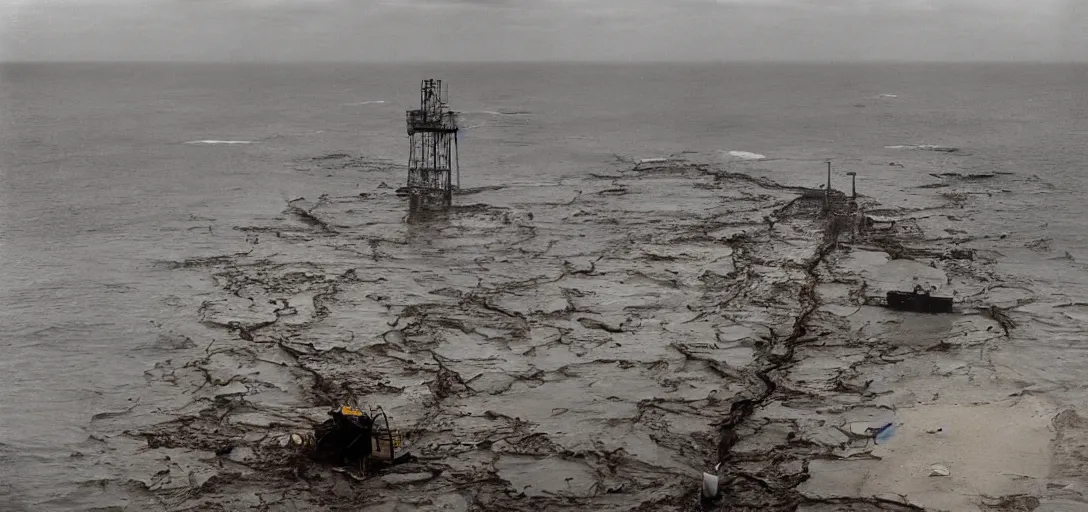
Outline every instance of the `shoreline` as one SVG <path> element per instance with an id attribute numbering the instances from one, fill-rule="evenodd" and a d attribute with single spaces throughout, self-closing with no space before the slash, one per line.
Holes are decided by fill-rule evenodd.
<path id="1" fill-rule="evenodd" d="M 192 362 L 161 364 L 149 377 L 185 390 L 172 421 L 129 433 L 129 449 L 160 471 L 134 484 L 149 502 L 177 510 L 214 502 L 240 511 L 278 502 L 300 506 L 415 506 L 419 510 L 524 509 L 687 510 L 698 505 L 698 475 L 722 461 L 722 492 L 732 508 L 830 510 L 918 510 L 966 504 L 957 490 L 932 489 L 926 469 L 860 468 L 924 449 L 923 424 L 939 419 L 960 429 L 952 403 L 979 398 L 995 402 L 1006 389 L 943 390 L 944 399 L 912 400 L 932 381 L 901 379 L 889 366 L 913 375 L 991 346 L 1006 335 L 996 320 L 976 314 L 910 315 L 867 306 L 867 299 L 921 276 L 945 290 L 984 292 L 988 261 L 946 258 L 956 240 L 925 240 L 918 222 L 904 222 L 892 243 L 871 239 L 865 248 L 898 251 L 903 260 L 826 238 L 815 209 L 797 198 L 799 188 L 693 163 L 669 163 L 565 180 L 548 187 L 488 187 L 461 191 L 449 218 L 420 225 L 403 224 L 403 203 L 390 188 L 357 195 L 292 201 L 277 225 L 237 227 L 253 239 L 245 254 L 180 262 L 177 267 L 212 274 L 223 294 L 200 306 L 201 322 L 230 334 Z M 362 482 L 312 466 L 297 465 L 277 443 L 284 433 L 301 430 L 343 401 L 384 406 L 421 460 Z M 901 423 L 887 444 L 877 446 L 866 428 Z M 963 486 L 961 468 L 982 465 L 963 452 L 949 479 Z M 990 480 L 983 491 L 1024 491 L 1016 481 Z M 1039 440 L 1038 421 L 1024 421 L 1015 432 Z M 961 440 L 944 438 L 946 452 L 955 454 Z M 995 407 L 971 406 L 974 414 L 999 414 Z M 1040 404 L 1031 418 L 1057 414 Z M 978 298 L 957 308 L 990 307 Z M 858 471 L 885 474 L 855 482 Z M 881 325 L 902 321 L 900 333 Z"/>

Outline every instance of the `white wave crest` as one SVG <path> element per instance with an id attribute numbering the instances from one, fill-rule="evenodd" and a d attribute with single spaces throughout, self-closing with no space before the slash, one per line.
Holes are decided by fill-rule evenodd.
<path id="1" fill-rule="evenodd" d="M 345 106 L 359 106 L 375 104 L 383 104 L 386 102 L 383 100 L 375 100 L 373 101 L 366 101 L 350 103 L 345 103 L 341 105 Z"/>
<path id="2" fill-rule="evenodd" d="M 189 141 L 185 144 L 213 144 L 211 145 L 220 144 L 253 144 L 257 143 L 256 141 L 234 140 L 198 140 L 194 141 Z"/>
<path id="3" fill-rule="evenodd" d="M 502 111 L 484 110 L 482 111 L 468 112 L 472 114 L 477 114 L 497 116 L 509 116 L 528 115 L 532 113 L 525 110 L 512 110 Z"/>
<path id="4" fill-rule="evenodd" d="M 918 150 L 953 153 L 961 150 L 955 147 L 944 146 L 928 144 L 921 144 L 919 145 L 897 145 L 885 146 L 885 149 L 903 149 Z"/>
<path id="5" fill-rule="evenodd" d="M 767 158 L 766 156 L 761 154 L 743 151 L 727 151 L 725 153 L 734 158 L 745 160 L 762 160 Z"/>

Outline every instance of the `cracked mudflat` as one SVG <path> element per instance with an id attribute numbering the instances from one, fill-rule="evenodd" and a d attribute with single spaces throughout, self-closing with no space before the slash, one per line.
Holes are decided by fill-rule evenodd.
<path id="1" fill-rule="evenodd" d="M 164 361 L 145 374 L 152 388 L 173 393 L 175 404 L 155 411 L 164 421 L 132 428 L 109 448 L 148 472 L 120 485 L 139 502 L 170 510 L 699 510 L 698 476 L 721 462 L 722 496 L 714 510 L 1029 510 L 1057 488 L 1046 484 L 1055 463 L 1071 477 L 1084 467 L 1070 444 L 1051 449 L 1056 437 L 1083 439 L 1086 421 L 1071 411 L 1060 412 L 1005 377 L 989 355 L 1016 325 L 1003 310 L 1026 303 L 1015 289 L 995 286 L 991 260 L 966 248 L 971 239 L 950 237 L 954 223 L 942 210 L 959 212 L 967 181 L 943 180 L 925 210 L 889 210 L 862 198 L 864 211 L 897 222 L 857 232 L 821 217 L 822 195 L 698 163 L 663 161 L 555 182 L 461 190 L 451 211 L 417 223 L 405 223 L 405 201 L 391 188 L 291 200 L 277 220 L 235 228 L 246 236 L 249 248 L 235 254 L 163 264 L 212 277 L 217 287 L 193 314 L 220 333 L 214 340 L 195 341 L 197 357 Z M 308 431 L 340 403 L 384 407 L 417 459 L 366 478 L 313 463 L 286 446 L 291 433 Z M 875 304 L 890 290 L 909 290 L 919 283 L 956 299 L 956 314 L 936 316 L 894 312 Z M 404 170 L 343 154 L 300 163 L 301 172 L 358 167 L 394 184 Z M 933 464 L 948 468 L 948 476 L 929 476 Z M 991 451 L 993 444 L 1016 446 L 1015 450 Z"/>

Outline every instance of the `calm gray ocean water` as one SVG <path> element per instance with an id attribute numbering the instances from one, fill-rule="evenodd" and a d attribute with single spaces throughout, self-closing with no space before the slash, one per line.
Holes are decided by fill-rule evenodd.
<path id="1" fill-rule="evenodd" d="M 195 311 L 211 284 L 196 274 L 173 271 L 161 262 L 240 251 L 245 234 L 231 228 L 280 214 L 286 199 L 352 189 L 356 183 L 342 175 L 319 181 L 292 171 L 291 161 L 340 151 L 405 161 L 404 111 L 418 103 L 418 80 L 433 76 L 448 81 L 452 106 L 466 114 L 460 157 L 466 187 L 511 182 L 547 182 L 561 175 L 591 172 L 621 156 L 638 159 L 692 151 L 782 182 L 810 185 L 821 182 L 824 158 L 860 173 L 860 190 L 892 206 L 906 206 L 911 198 L 901 185 L 934 173 L 1005 173 L 1006 191 L 989 197 L 969 224 L 981 243 L 1001 254 L 1001 278 L 1027 289 L 1038 305 L 1083 302 L 1088 284 L 1088 204 L 1083 199 L 1088 191 L 1088 67 L 1068 65 L 499 65 L 401 66 L 351 65 L 6 64 L 0 71 L 0 509 L 65 510 L 120 504 L 93 492 L 100 482 L 124 478 L 126 461 L 79 454 L 119 432 L 98 427 L 93 416 L 167 399 L 148 392 L 143 373 L 189 342 L 202 346 L 223 333 L 200 326 Z M 1088 412 L 1083 375 L 1088 369 L 1087 308 L 1038 308 L 1021 312 L 1026 328 L 1019 330 L 1003 360 L 1061 404 Z M 939 153 L 902 147 L 929 144 L 962 148 L 960 153 Z M 767 160 L 745 163 L 728 151 L 759 153 Z M 153 415 L 132 418 L 133 425 L 155 422 Z M 211 144 L 200 141 L 243 141 L 247 144 Z"/>

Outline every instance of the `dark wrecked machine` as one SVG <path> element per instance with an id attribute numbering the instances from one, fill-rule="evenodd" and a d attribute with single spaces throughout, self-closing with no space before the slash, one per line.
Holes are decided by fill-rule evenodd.
<path id="1" fill-rule="evenodd" d="M 887 307 L 895 310 L 934 314 L 939 313 L 953 313 L 953 299 L 945 297 L 934 297 L 920 285 L 916 285 L 913 292 L 893 291 L 887 292 Z"/>
<path id="2" fill-rule="evenodd" d="M 311 457 L 318 462 L 339 466 L 357 468 L 366 475 L 386 467 L 412 460 L 412 454 L 406 449 L 400 431 L 392 428 L 389 418 L 381 407 L 371 408 L 370 413 L 348 406 L 342 406 L 329 412 L 330 419 L 315 427 L 313 437 L 310 441 Z"/>

